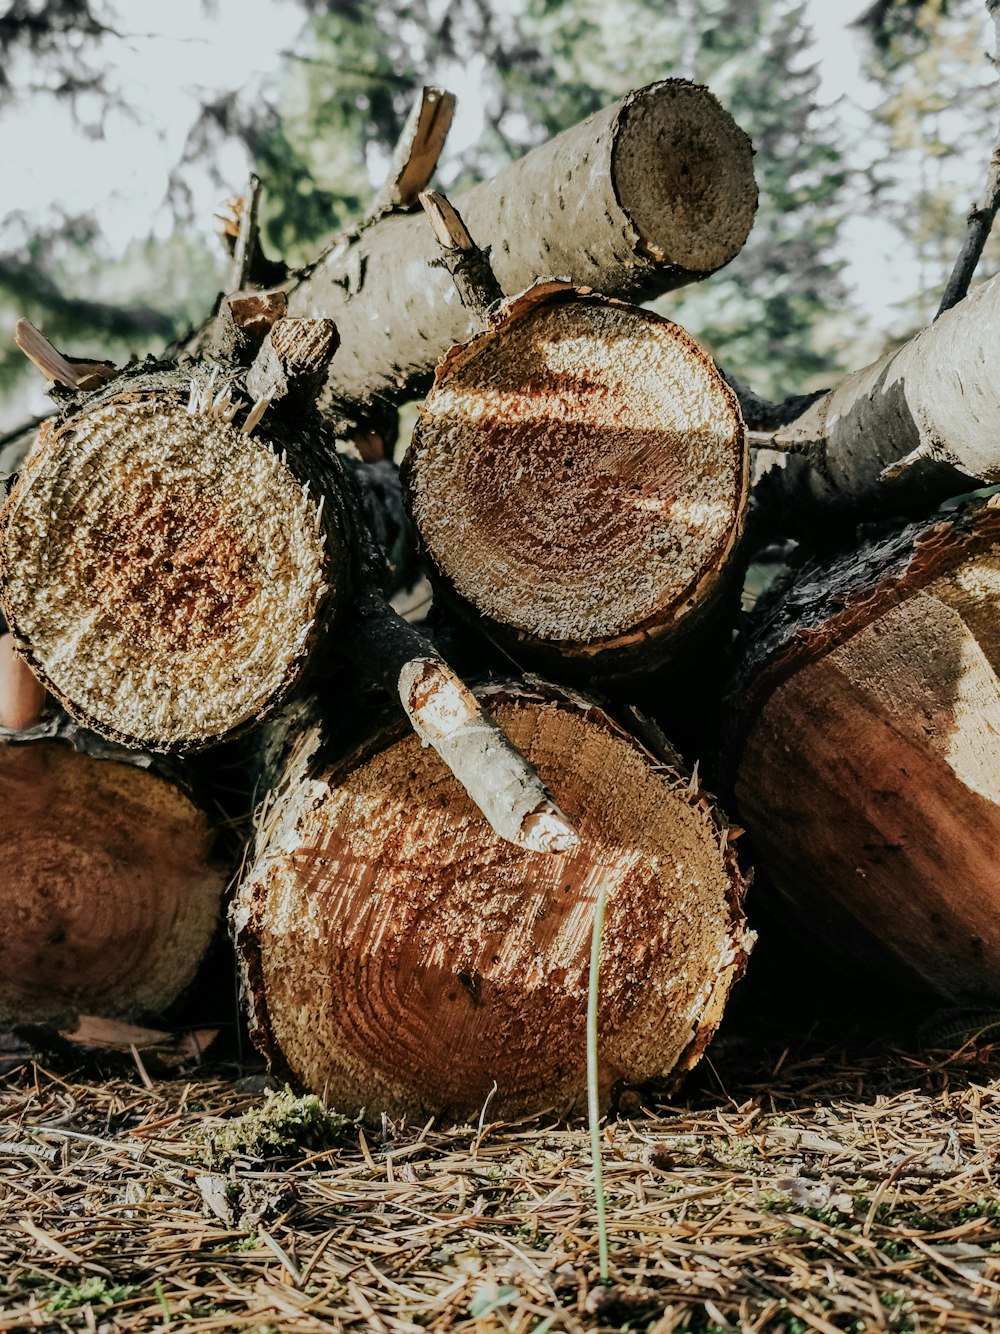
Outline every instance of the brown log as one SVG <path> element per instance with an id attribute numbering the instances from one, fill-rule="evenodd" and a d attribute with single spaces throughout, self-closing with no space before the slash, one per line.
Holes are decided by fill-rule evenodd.
<path id="1" fill-rule="evenodd" d="M 824 949 L 856 966 L 862 954 L 910 981 L 920 979 L 954 1002 L 1000 998 L 1000 752 L 1000 501 L 973 502 L 863 548 L 833 565 L 807 567 L 787 592 L 762 610 L 734 698 L 736 724 L 730 751 L 737 809 L 753 840 L 755 860 L 806 938 L 819 932 Z"/>
<path id="2" fill-rule="evenodd" d="M 121 750 L 82 728 L 51 706 L 33 726 L 16 729 L 0 726 L 0 914 L 5 922 L 3 966 L 0 970 L 0 1030 L 19 1024 L 72 1025 L 80 1013 L 135 1021 L 161 1014 L 187 990 L 216 933 L 228 870 L 213 853 L 214 834 L 181 771 L 144 753 Z"/>
<path id="3" fill-rule="evenodd" d="M 483 333 L 451 351 L 439 366 L 404 465 L 404 478 L 415 523 L 443 586 L 511 652 L 574 671 L 613 676 L 656 664 L 675 651 L 679 639 L 702 622 L 723 595 L 742 528 L 747 489 L 747 454 L 738 402 L 706 354 L 680 327 L 647 311 L 560 284 L 544 282 L 501 308 Z"/>
<path id="4" fill-rule="evenodd" d="M 234 363 L 207 364 L 188 372 L 164 366 L 123 373 L 98 391 L 70 401 L 57 423 L 45 426 L 0 514 L 0 605 L 34 673 L 76 719 L 112 740 L 152 751 L 192 751 L 243 730 L 273 709 L 301 678 L 349 591 L 352 561 L 350 527 L 339 468 L 326 428 L 306 409 L 333 346 L 329 321 L 280 320 L 260 323 L 261 348 L 249 369 Z"/>
<path id="5" fill-rule="evenodd" d="M 527 852 L 497 838 L 435 754 L 411 734 L 375 728 L 345 757 L 315 714 L 277 776 L 270 803 L 260 812 L 253 858 L 233 909 L 232 924 L 251 1008 L 254 1037 L 279 1075 L 320 1093 L 339 1108 L 418 1116 L 475 1117 L 495 1087 L 490 1113 L 504 1116 L 582 1106 L 586 1087 L 585 1018 L 592 916 L 602 885 L 608 900 L 600 979 L 601 1080 L 605 1095 L 616 1081 L 640 1082 L 690 1067 L 709 1041 L 750 944 L 741 909 L 744 888 L 722 816 L 672 757 L 646 749 L 590 700 L 534 683 L 490 686 L 480 698 L 536 768 L 579 832 L 580 846 L 566 854 Z"/>
<path id="6" fill-rule="evenodd" d="M 540 147 L 455 200 L 478 244 L 490 247 L 495 273 L 504 291 L 514 294 L 540 278 L 555 276 L 636 302 L 704 277 L 729 262 L 743 248 L 757 204 L 750 141 L 707 89 L 673 78 L 632 93 Z M 424 393 L 437 358 L 470 336 L 475 325 L 458 303 L 423 218 L 395 214 L 366 220 L 305 270 L 288 294 L 292 313 L 332 317 L 341 333 L 342 346 L 330 366 L 325 403 L 360 413 Z"/>

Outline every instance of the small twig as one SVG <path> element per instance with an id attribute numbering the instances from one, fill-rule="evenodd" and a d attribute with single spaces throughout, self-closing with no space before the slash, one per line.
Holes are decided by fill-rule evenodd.
<path id="1" fill-rule="evenodd" d="M 991 155 L 985 185 L 979 201 L 968 214 L 965 240 L 943 293 L 935 319 L 962 300 L 966 295 L 989 236 L 1000 205 L 1000 134 L 998 134 Z M 995 26 L 997 54 L 1000 58 L 1000 0 L 986 0 L 986 7 Z"/>
<path id="2" fill-rule="evenodd" d="M 604 1192 L 600 1132 L 599 1065 L 598 1034 L 599 996 L 599 962 L 606 902 L 606 882 L 601 880 L 594 914 L 588 987 L 587 1036 L 587 1064 L 588 1116 L 590 1132 L 593 1181 L 597 1216 L 600 1278 L 603 1284 L 610 1283 L 609 1248 L 606 1214 L 606 1200 Z"/>
<path id="3" fill-rule="evenodd" d="M 441 88 L 429 86 L 423 88 L 411 111 L 395 149 L 388 176 L 373 206 L 373 213 L 395 208 L 406 208 L 413 205 L 432 177 L 451 126 L 456 100 L 455 95 Z"/>
<path id="4" fill-rule="evenodd" d="M 246 191 L 242 199 L 239 220 L 239 229 L 236 239 L 228 289 L 231 293 L 240 291 L 248 285 L 258 233 L 257 216 L 261 186 L 260 179 L 255 173 L 251 173 Z"/>
<path id="5" fill-rule="evenodd" d="M 426 191 L 419 195 L 420 202 L 427 216 L 442 252 L 442 261 L 453 280 L 463 306 L 484 324 L 505 296 L 490 266 L 488 253 L 477 246 L 459 214 L 443 195 L 435 191 Z"/>

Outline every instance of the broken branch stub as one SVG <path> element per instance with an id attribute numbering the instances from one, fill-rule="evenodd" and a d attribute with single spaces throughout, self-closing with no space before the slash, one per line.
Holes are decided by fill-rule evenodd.
<path id="1" fill-rule="evenodd" d="M 733 259 L 747 239 L 757 202 L 750 141 L 708 90 L 682 80 L 667 80 L 635 92 L 560 135 L 454 200 L 473 237 L 490 251 L 496 277 L 505 292 L 518 293 L 538 278 L 557 275 L 613 296 L 639 301 L 706 276 Z M 342 239 L 302 276 L 289 295 L 291 313 L 330 316 L 337 324 L 343 343 L 330 368 L 323 402 L 348 406 L 356 412 L 423 393 L 438 357 L 474 332 L 473 318 L 455 301 L 454 290 L 424 219 L 388 215 Z"/>
<path id="2" fill-rule="evenodd" d="M 504 294 L 493 272 L 488 255 L 477 246 L 459 214 L 446 198 L 438 192 L 429 191 L 421 194 L 420 201 L 441 251 L 442 262 L 450 275 L 463 306 L 481 327 L 487 323 L 491 314 L 503 299 Z"/>
<path id="3" fill-rule="evenodd" d="M 404 209 L 413 206 L 432 177 L 452 123 L 456 100 L 454 95 L 439 87 L 425 85 L 414 105 L 395 149 L 387 179 L 375 203 L 372 213 L 390 209 Z"/>
<path id="4" fill-rule="evenodd" d="M 492 316 L 489 328 L 442 359 L 404 462 L 404 482 L 412 514 L 442 586 L 504 646 L 566 669 L 609 676 L 645 669 L 670 656 L 680 639 L 704 623 L 727 589 L 743 521 L 748 486 L 748 459 L 738 402 L 708 357 L 682 329 L 654 313 L 555 283 L 539 284 Z"/>
<path id="5" fill-rule="evenodd" d="M 231 918 L 257 1043 L 278 1075 L 322 1093 L 343 1110 L 460 1120 L 477 1116 L 495 1084 L 491 1113 L 511 1117 L 584 1106 L 587 1079 L 585 1032 L 591 929 L 598 896 L 608 895 L 601 963 L 600 1038 L 602 1096 L 619 1080 L 640 1082 L 690 1068 L 716 1028 L 751 942 L 742 913 L 743 886 L 724 819 L 694 781 L 626 733 L 591 700 L 537 682 L 488 686 L 478 698 L 538 771 L 579 832 L 579 844 L 561 852 L 531 852 L 501 839 L 490 829 L 436 753 L 399 728 L 370 727 L 361 746 L 331 760 L 330 732 L 315 719 L 278 775 Z"/>
<path id="6" fill-rule="evenodd" d="M 399 702 L 418 736 L 436 752 L 500 837 L 535 852 L 567 852 L 578 843 L 576 832 L 551 797 L 537 773 L 427 638 L 397 615 L 372 585 L 356 595 L 339 641 L 340 650 L 360 667 L 364 678 L 377 680 Z"/>

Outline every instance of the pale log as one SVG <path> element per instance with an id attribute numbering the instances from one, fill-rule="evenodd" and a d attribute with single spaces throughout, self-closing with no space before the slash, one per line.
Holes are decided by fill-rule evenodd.
<path id="1" fill-rule="evenodd" d="M 926 509 L 947 496 L 1000 481 L 1000 444 L 995 425 L 1000 409 L 1000 369 L 995 352 L 995 335 L 1000 317 L 1000 276 L 982 284 L 907 343 L 847 377 L 790 424 L 779 427 L 772 438 L 775 448 L 792 456 L 785 460 L 763 451 L 762 462 L 771 466 L 756 487 L 763 509 L 779 506 L 806 514 L 818 508 L 852 515 Z"/>
<path id="2" fill-rule="evenodd" d="M 557 276 L 617 297 L 640 301 L 710 274 L 736 257 L 750 231 L 757 203 L 750 141 L 707 89 L 673 78 L 632 93 L 498 172 L 492 179 L 458 196 L 455 202 L 477 243 L 488 248 L 502 290 L 513 295 L 539 278 Z M 289 293 L 291 312 L 333 318 L 341 334 L 342 346 L 331 364 L 324 401 L 360 413 L 424 392 L 438 356 L 470 336 L 474 324 L 459 304 L 424 218 L 396 214 L 368 220 L 306 269 Z"/>
<path id="3" fill-rule="evenodd" d="M 730 750 L 738 814 L 752 837 L 755 861 L 810 945 L 856 967 L 863 954 L 910 982 L 919 979 L 955 1003 L 1000 999 L 1000 752 L 1000 503 L 974 502 L 868 546 L 832 565 L 807 567 L 787 592 L 762 608 L 734 699 L 734 730 Z"/>
<path id="4" fill-rule="evenodd" d="M 669 756 L 649 751 L 590 700 L 536 683 L 487 687 L 481 701 L 536 768 L 579 832 L 579 846 L 565 853 L 527 852 L 497 837 L 435 753 L 398 729 L 373 728 L 347 756 L 315 713 L 276 778 L 271 800 L 259 815 L 257 841 L 231 917 L 251 1009 L 254 1038 L 278 1074 L 322 1094 L 337 1108 L 418 1117 L 475 1118 L 492 1092 L 490 1115 L 509 1116 L 582 1107 L 586 1088 L 585 1018 L 591 931 L 599 891 L 608 892 L 600 985 L 602 1093 L 619 1081 L 640 1082 L 686 1069 L 699 1057 L 715 1028 L 751 942 L 742 915 L 743 886 L 724 821 L 711 801 Z"/>

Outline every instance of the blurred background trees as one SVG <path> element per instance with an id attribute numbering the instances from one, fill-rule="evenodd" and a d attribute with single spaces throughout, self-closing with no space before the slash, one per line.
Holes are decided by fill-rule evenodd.
<path id="1" fill-rule="evenodd" d="M 761 202 L 757 225 L 742 255 L 708 283 L 662 298 L 657 307 L 691 329 L 725 368 L 775 398 L 820 385 L 864 358 L 857 344 L 906 334 L 930 317 L 960 242 L 966 212 L 980 188 L 998 122 L 997 77 L 985 55 L 993 37 L 982 0 L 879 0 L 856 19 L 863 93 L 836 104 L 819 80 L 825 49 L 813 39 L 817 0 L 616 0 L 260 0 L 254 37 L 271 55 L 261 68 L 247 64 L 240 21 L 218 39 L 214 81 L 189 69 L 199 42 L 196 21 L 168 38 L 136 29 L 161 25 L 159 10 L 106 0 L 13 0 L 0 15 L 0 120 L 6 136 L 37 135 L 38 173 L 50 169 L 49 112 L 57 106 L 79 142 L 79 170 L 108 182 L 128 166 L 122 136 L 142 125 L 174 155 L 127 242 L 97 194 L 53 191 L 49 210 L 14 207 L 0 227 L 0 318 L 8 328 L 24 313 L 70 352 L 116 358 L 162 348 L 174 332 L 205 315 L 223 278 L 222 252 L 206 237 L 205 181 L 219 199 L 240 188 L 251 165 L 265 181 L 264 229 L 268 251 L 300 264 L 363 210 L 382 174 L 417 87 L 435 81 L 460 93 L 459 119 L 441 173 L 445 188 L 473 180 L 634 87 L 674 73 L 707 83 L 754 139 Z M 860 218 L 881 217 L 889 245 L 909 254 L 909 281 L 879 319 L 844 278 Z M 187 94 L 165 127 L 153 123 L 142 75 L 143 61 Z M 26 410 L 22 360 L 6 337 L 0 343 L 0 394 L 7 394 L 6 422 Z M 207 21 L 217 0 L 188 6 Z M 1000 249 L 992 247 L 985 272 L 996 270 Z"/>

